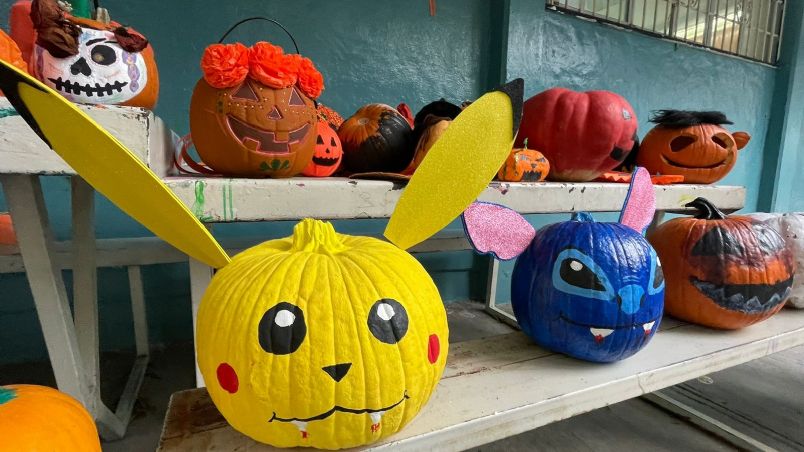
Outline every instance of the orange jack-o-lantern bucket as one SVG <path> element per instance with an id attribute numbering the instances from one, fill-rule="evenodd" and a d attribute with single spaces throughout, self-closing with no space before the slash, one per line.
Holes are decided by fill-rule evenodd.
<path id="1" fill-rule="evenodd" d="M 251 177 L 290 177 L 302 172 L 312 160 L 317 136 L 317 116 L 315 100 L 323 90 L 323 78 L 310 60 L 298 54 L 286 54 L 281 47 L 265 42 L 258 42 L 249 48 L 240 43 L 221 44 L 226 37 L 241 21 L 229 30 L 219 42 L 206 48 L 201 61 L 203 76 L 195 86 L 190 104 L 190 128 L 197 151 L 204 163 L 216 172 L 232 176 Z M 276 22 L 266 18 L 251 18 L 258 19 Z"/>

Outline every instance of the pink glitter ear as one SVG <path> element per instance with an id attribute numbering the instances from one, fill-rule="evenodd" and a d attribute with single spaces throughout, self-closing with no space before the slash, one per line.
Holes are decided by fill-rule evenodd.
<path id="1" fill-rule="evenodd" d="M 497 204 L 479 202 L 475 202 L 468 207 L 461 216 L 466 233 L 472 246 L 479 253 L 492 255 L 499 260 L 509 260 L 518 257 L 532 241 L 536 233 L 532 225 L 527 222 L 523 216 L 513 210 Z"/>
<path id="2" fill-rule="evenodd" d="M 631 182 L 627 196 L 621 212 L 619 222 L 631 228 L 640 233 L 644 233 L 646 229 L 651 222 L 655 211 L 655 195 L 653 185 L 648 172 L 645 168 L 637 167 L 632 175 Z"/>

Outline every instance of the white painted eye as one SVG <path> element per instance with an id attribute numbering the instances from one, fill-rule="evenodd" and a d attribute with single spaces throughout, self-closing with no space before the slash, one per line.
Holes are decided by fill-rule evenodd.
<path id="1" fill-rule="evenodd" d="M 293 313 L 288 310 L 281 310 L 276 314 L 274 323 L 280 327 L 287 327 L 291 325 L 295 322 L 296 317 Z"/>
<path id="2" fill-rule="evenodd" d="M 380 318 L 388 322 L 395 314 L 393 307 L 389 304 L 385 303 L 381 303 L 377 308 L 377 313 Z"/>
<path id="3" fill-rule="evenodd" d="M 659 259 L 657 255 L 656 259 L 656 263 L 657 267 L 662 267 L 661 261 Z"/>
<path id="4" fill-rule="evenodd" d="M 578 271 L 582 270 L 584 266 L 583 265 L 582 263 L 576 260 L 572 260 L 569 265 L 570 265 L 570 268 L 574 271 Z"/>

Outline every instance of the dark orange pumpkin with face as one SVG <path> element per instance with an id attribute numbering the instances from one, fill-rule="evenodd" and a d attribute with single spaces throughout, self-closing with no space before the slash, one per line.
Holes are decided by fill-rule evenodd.
<path id="1" fill-rule="evenodd" d="M 721 112 L 694 112 L 670 110 L 662 110 L 650 120 L 658 124 L 644 138 L 638 151 L 637 164 L 644 167 L 653 174 L 674 175 L 683 175 L 685 183 L 697 183 L 706 184 L 715 182 L 723 178 L 733 167 L 737 159 L 737 151 L 745 147 L 751 136 L 745 132 L 731 133 L 719 124 L 732 124 Z"/>
<path id="2" fill-rule="evenodd" d="M 796 266 L 792 253 L 780 235 L 768 225 L 746 216 L 726 216 L 707 200 L 699 198 L 687 205 L 700 210 L 696 218 L 676 218 L 662 224 L 648 234 L 648 238 L 658 253 L 666 281 L 665 308 L 667 313 L 683 320 L 719 329 L 735 329 L 744 327 L 768 318 L 780 310 L 789 295 Z"/>
<path id="3" fill-rule="evenodd" d="M 497 177 L 500 181 L 517 182 L 537 182 L 545 180 L 550 170 L 550 165 L 548 161 L 541 152 L 527 148 L 527 138 L 524 144 L 524 148 L 514 148 L 498 172 Z"/>
<path id="4" fill-rule="evenodd" d="M 297 55 L 285 55 L 280 48 L 267 43 L 258 43 L 249 50 L 241 44 L 218 44 L 208 47 L 202 60 L 203 77 L 197 84 L 193 92 L 190 108 L 190 128 L 197 151 L 204 163 L 214 170 L 225 175 L 248 177 L 290 177 L 300 173 L 310 163 L 315 149 L 317 114 L 313 99 L 324 89 L 321 77 L 310 61 Z M 310 82 L 311 74 L 318 79 Z"/>
<path id="5" fill-rule="evenodd" d="M 303 170 L 302 174 L 310 177 L 327 177 L 333 175 L 338 169 L 340 165 L 342 157 L 342 149 L 340 140 L 336 132 L 327 121 L 319 119 L 317 123 L 317 135 L 315 149 L 312 159 L 308 166 Z"/>

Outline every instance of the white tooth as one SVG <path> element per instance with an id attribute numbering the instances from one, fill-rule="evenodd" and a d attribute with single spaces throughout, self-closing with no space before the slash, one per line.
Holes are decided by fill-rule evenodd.
<path id="1" fill-rule="evenodd" d="M 383 411 L 379 411 L 377 412 L 373 412 L 369 413 L 373 424 L 379 424 L 382 416 L 384 413 Z"/>
<path id="2" fill-rule="evenodd" d="M 295 425 L 301 432 L 306 432 L 306 430 L 307 422 L 299 421 L 291 421 L 291 423 Z"/>
<path id="3" fill-rule="evenodd" d="M 650 332 L 655 324 L 655 321 L 652 321 L 644 324 L 643 323 L 643 328 L 645 332 Z"/>
<path id="4" fill-rule="evenodd" d="M 612 329 L 590 328 L 590 331 L 593 336 L 598 337 L 598 336 L 602 337 L 606 337 L 614 332 L 613 331 Z"/>

